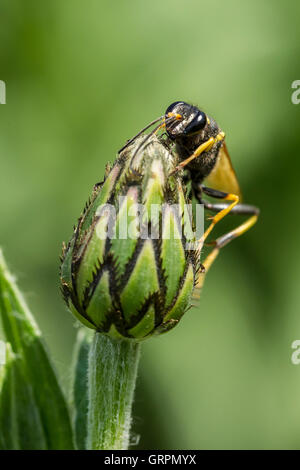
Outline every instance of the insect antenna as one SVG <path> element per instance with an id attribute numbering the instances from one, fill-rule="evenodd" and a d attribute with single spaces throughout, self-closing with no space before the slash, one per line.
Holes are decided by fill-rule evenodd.
<path id="1" fill-rule="evenodd" d="M 163 124 L 160 124 L 153 129 L 150 134 L 148 134 L 135 151 L 132 157 L 132 161 L 133 163 L 134 159 L 140 150 L 144 147 L 147 142 L 152 136 L 156 134 L 157 131 L 161 128 L 167 126 L 165 125 L 173 122 L 173 120 L 179 120 L 178 115 L 173 115 L 175 116 L 171 116 L 164 120 Z"/>
<path id="2" fill-rule="evenodd" d="M 145 127 L 137 134 L 128 141 L 127 142 L 118 152 L 119 153 L 120 153 L 126 148 L 137 138 L 144 132 L 149 128 L 158 122 L 163 120 L 165 116 L 162 116 L 154 120 Z"/>

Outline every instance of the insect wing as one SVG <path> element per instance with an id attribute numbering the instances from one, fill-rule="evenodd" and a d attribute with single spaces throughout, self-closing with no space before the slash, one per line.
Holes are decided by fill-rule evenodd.
<path id="1" fill-rule="evenodd" d="M 241 201 L 242 197 L 240 188 L 235 171 L 232 165 L 225 141 L 220 149 L 216 165 L 208 176 L 205 180 L 205 183 L 207 186 L 217 190 L 229 193 L 238 195 Z"/>

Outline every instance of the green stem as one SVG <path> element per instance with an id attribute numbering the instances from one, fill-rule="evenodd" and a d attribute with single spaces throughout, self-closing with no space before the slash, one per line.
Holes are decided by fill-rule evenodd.
<path id="1" fill-rule="evenodd" d="M 140 344 L 134 341 L 126 340 L 115 340 L 100 333 L 95 333 L 89 356 L 89 370 L 88 375 L 89 397 L 88 426 L 88 433 L 87 448 L 91 450 L 128 450 L 131 421 L 131 411 L 137 374 L 137 370 L 140 352 Z"/>

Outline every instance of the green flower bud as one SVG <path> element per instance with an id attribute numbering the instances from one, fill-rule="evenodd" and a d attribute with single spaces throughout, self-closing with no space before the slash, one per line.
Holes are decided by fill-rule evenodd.
<path id="1" fill-rule="evenodd" d="M 158 138 L 153 137 L 145 148 L 137 151 L 142 139 L 138 139 L 121 153 L 112 167 L 107 169 L 105 181 L 95 186 L 91 198 L 78 222 L 71 240 L 63 250 L 61 273 L 62 291 L 68 307 L 71 311 L 83 324 L 100 332 L 119 338 L 142 339 L 151 335 L 168 331 L 176 325 L 189 306 L 199 267 L 199 250 L 189 249 L 188 243 L 195 240 L 194 235 L 186 236 L 187 232 L 192 233 L 193 224 L 185 205 L 187 200 L 179 176 L 169 176 L 174 166 L 174 155 L 165 148 Z"/>

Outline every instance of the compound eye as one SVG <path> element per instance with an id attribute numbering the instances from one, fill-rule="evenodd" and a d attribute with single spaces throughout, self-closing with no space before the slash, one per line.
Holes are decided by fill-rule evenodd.
<path id="1" fill-rule="evenodd" d="M 189 135 L 197 133 L 201 131 L 205 126 L 207 122 L 207 118 L 205 113 L 201 111 L 199 111 L 193 119 L 187 126 L 184 131 L 184 135 Z"/>
<path id="2" fill-rule="evenodd" d="M 175 102 L 174 102 L 167 108 L 165 112 L 165 116 L 169 115 L 168 114 L 168 113 L 172 113 L 176 114 L 179 113 L 179 108 L 181 108 L 185 103 L 181 101 L 177 101 Z"/>

